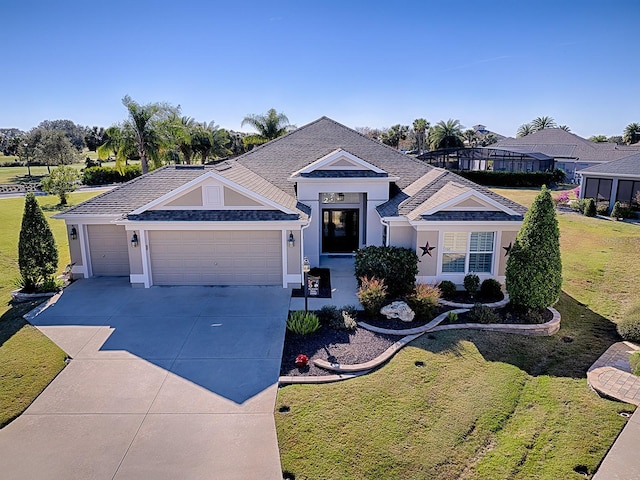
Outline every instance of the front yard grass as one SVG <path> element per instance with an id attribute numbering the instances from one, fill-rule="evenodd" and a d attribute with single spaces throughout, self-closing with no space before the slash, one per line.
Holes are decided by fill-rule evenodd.
<path id="1" fill-rule="evenodd" d="M 585 477 L 573 469 L 582 466 L 592 475 L 626 421 L 618 413 L 633 410 L 633 406 L 600 398 L 586 386 L 586 370 L 611 344 L 619 340 L 614 324 L 631 300 L 631 289 L 640 279 L 638 261 L 640 250 L 640 226 L 559 213 L 564 280 L 562 297 L 556 306 L 562 316 L 561 330 L 552 337 L 531 338 L 514 335 L 472 331 L 440 332 L 423 336 L 398 353 L 389 363 L 370 375 L 341 383 L 322 385 L 293 385 L 280 389 L 275 413 L 283 470 L 293 473 L 296 479 L 512 479 L 577 479 Z M 528 206 L 539 190 L 535 189 L 495 189 L 493 190 Z M 282 405 L 290 406 L 290 414 L 277 413 Z M 415 362 L 423 362 L 425 367 L 416 367 Z"/>
<path id="2" fill-rule="evenodd" d="M 24 411 L 64 366 L 65 353 L 45 336 L 23 319 L 22 316 L 38 303 L 30 303 L 14 306 L 10 304 L 10 291 L 15 289 L 13 282 L 19 275 L 17 260 L 17 247 L 25 197 L 0 199 L 0 289 L 0 428 Z M 54 220 L 49 217 L 59 212 L 57 196 L 36 197 L 43 208 L 51 226 L 60 253 L 59 272 L 63 270 L 69 259 L 67 231 L 62 220 Z M 89 198 L 97 193 L 72 193 L 69 198 L 70 205 L 76 204 Z"/>

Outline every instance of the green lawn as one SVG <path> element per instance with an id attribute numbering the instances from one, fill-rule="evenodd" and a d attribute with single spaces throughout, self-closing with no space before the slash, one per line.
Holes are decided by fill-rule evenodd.
<path id="1" fill-rule="evenodd" d="M 326 385 L 295 385 L 280 389 L 275 413 L 283 468 L 299 479 L 559 479 L 584 478 L 573 469 L 583 464 L 592 474 L 625 423 L 619 412 L 634 410 L 632 406 L 599 398 L 586 384 L 586 370 L 610 344 L 618 340 L 614 322 L 631 298 L 631 286 L 636 285 L 640 274 L 628 261 L 639 258 L 640 227 L 561 213 L 560 220 L 565 292 L 557 306 L 563 317 L 560 333 L 548 338 L 529 338 L 504 334 L 476 332 L 441 332 L 416 340 L 374 374 L 346 382 Z M 536 190 L 494 189 L 500 193 L 524 204 L 532 203 Z M 290 407 L 288 415 L 276 412 L 284 404 Z M 416 368 L 415 361 L 423 361 L 426 367 Z"/>
<path id="2" fill-rule="evenodd" d="M 13 280 L 19 276 L 17 261 L 17 246 L 24 203 L 24 197 L 0 199 L 0 288 L 0 427 L 19 415 L 38 395 L 64 366 L 65 353 L 32 326 L 22 319 L 22 315 L 37 304 L 32 303 L 15 307 L 10 306 L 10 291 L 14 289 Z M 68 240 L 63 220 L 54 220 L 49 217 L 60 211 L 57 206 L 58 196 L 37 197 L 48 218 L 60 252 L 59 271 L 61 272 L 69 261 Z M 93 196 L 97 193 L 72 193 L 69 198 L 69 204 L 76 204 Z"/>

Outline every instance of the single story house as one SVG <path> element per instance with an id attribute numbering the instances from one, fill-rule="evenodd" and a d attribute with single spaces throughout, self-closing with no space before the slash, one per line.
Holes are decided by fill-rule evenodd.
<path id="1" fill-rule="evenodd" d="M 636 153 L 640 153 L 640 149 L 636 146 L 618 145 L 614 143 L 596 143 L 559 128 L 547 128 L 519 138 L 505 138 L 490 147 L 516 152 L 527 153 L 540 153 L 554 159 L 556 168 L 564 171 L 568 181 L 579 183 L 583 169 L 599 164 L 619 159 Z"/>
<path id="2" fill-rule="evenodd" d="M 429 282 L 448 279 L 460 284 L 468 271 L 503 281 L 507 254 L 521 225 L 526 208 L 446 170 L 436 168 L 371 139 L 325 116 L 238 157 L 212 165 L 179 165 L 162 167 L 56 215 L 65 220 L 69 235 L 74 277 L 128 276 L 133 286 L 172 285 L 279 285 L 286 287 L 302 283 L 302 262 L 306 256 L 314 267 L 323 255 L 352 255 L 355 250 L 370 245 L 391 245 L 415 249 L 420 259 L 418 281 Z"/>
<path id="3" fill-rule="evenodd" d="M 638 205 L 637 197 L 640 190 L 640 153 L 620 159 L 587 168 L 581 171 L 582 176 L 580 192 L 580 198 L 593 198 L 599 201 L 608 201 L 612 210 L 616 201 Z"/>

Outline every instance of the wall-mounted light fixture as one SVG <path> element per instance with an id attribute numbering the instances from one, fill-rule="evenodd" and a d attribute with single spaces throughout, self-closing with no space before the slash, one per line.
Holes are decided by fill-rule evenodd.
<path id="1" fill-rule="evenodd" d="M 294 247 L 295 245 L 295 239 L 293 234 L 291 230 L 289 233 L 288 240 L 288 246 L 290 247 Z"/>
<path id="2" fill-rule="evenodd" d="M 338 193 L 337 196 L 337 201 L 341 202 L 345 200 L 345 196 L 344 193 Z"/>
<path id="3" fill-rule="evenodd" d="M 77 230 L 75 226 L 73 226 L 70 231 L 70 237 L 72 240 L 76 240 L 78 237 L 78 235 Z"/>
<path id="4" fill-rule="evenodd" d="M 132 237 L 131 240 L 131 244 L 133 248 L 138 247 L 139 243 L 139 242 L 138 238 L 137 233 L 134 232 Z"/>

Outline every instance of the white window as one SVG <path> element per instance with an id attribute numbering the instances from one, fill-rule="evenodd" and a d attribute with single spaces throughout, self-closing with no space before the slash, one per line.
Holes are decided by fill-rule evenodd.
<path id="1" fill-rule="evenodd" d="M 442 273 L 491 273 L 492 269 L 494 248 L 494 232 L 446 232 L 443 236 Z"/>

